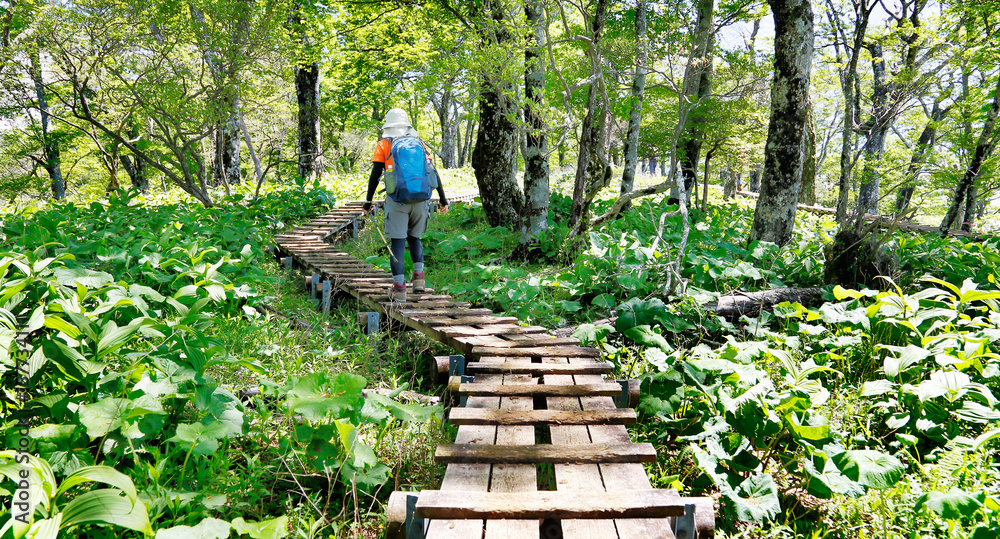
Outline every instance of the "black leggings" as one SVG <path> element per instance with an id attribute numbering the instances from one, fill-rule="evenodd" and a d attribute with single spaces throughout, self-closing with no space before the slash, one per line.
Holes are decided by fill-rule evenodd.
<path id="1" fill-rule="evenodd" d="M 405 239 L 391 239 L 390 256 L 390 264 L 392 275 L 394 276 L 403 274 L 405 261 L 404 256 L 404 248 L 408 242 L 412 260 L 415 263 L 422 263 L 424 258 L 422 244 L 419 237 L 409 236 Z"/>

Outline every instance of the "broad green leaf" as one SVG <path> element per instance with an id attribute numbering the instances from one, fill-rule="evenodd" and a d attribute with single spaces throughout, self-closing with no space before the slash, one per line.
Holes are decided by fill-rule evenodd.
<path id="1" fill-rule="evenodd" d="M 919 498 L 915 505 L 917 510 L 925 508 L 939 515 L 946 520 L 955 520 L 965 517 L 970 517 L 982 507 L 982 503 L 974 497 L 956 487 L 952 487 L 947 493 L 935 491 L 928 492 Z"/>
<path id="2" fill-rule="evenodd" d="M 572 336 L 580 340 L 582 345 L 591 345 L 602 340 L 614 330 L 610 325 L 604 324 L 597 325 L 586 323 L 577 327 Z"/>
<path id="3" fill-rule="evenodd" d="M 245 521 L 241 516 L 232 521 L 232 527 L 240 534 L 247 534 L 253 539 L 282 539 L 288 536 L 288 516 L 282 516 L 277 518 L 258 522 L 250 521 Z"/>
<path id="4" fill-rule="evenodd" d="M 110 274 L 103 272 L 95 271 L 82 267 L 70 268 L 62 267 L 54 269 L 54 274 L 59 284 L 65 286 L 73 286 L 79 284 L 89 288 L 100 288 L 114 281 L 114 279 Z"/>
<path id="5" fill-rule="evenodd" d="M 195 526 L 190 526 L 182 525 L 164 529 L 160 529 L 156 531 L 155 539 L 225 539 L 231 536 L 231 526 L 228 522 L 214 518 L 209 517 L 204 519 Z"/>
<path id="6" fill-rule="evenodd" d="M 623 335 L 636 343 L 651 347 L 657 347 L 666 352 L 671 351 L 671 347 L 664 337 L 655 331 L 647 325 L 641 325 L 630 328 L 623 333 Z"/>
<path id="7" fill-rule="evenodd" d="M 755 474 L 742 482 L 737 489 L 725 489 L 724 494 L 728 501 L 732 503 L 735 512 L 740 521 L 747 522 L 760 522 L 773 519 L 781 512 L 780 501 L 777 494 L 777 488 L 770 474 Z"/>
<path id="8" fill-rule="evenodd" d="M 617 307 L 619 315 L 615 322 L 615 327 L 618 331 L 623 333 L 629 329 L 641 325 L 645 325 L 650 326 L 655 323 L 658 315 L 667 309 L 661 300 L 655 298 L 648 300 L 644 300 L 637 298 L 633 298 Z"/>
<path id="9" fill-rule="evenodd" d="M 603 293 L 593 299 L 591 303 L 595 306 L 608 309 L 614 308 L 616 303 L 615 298 L 613 295 L 607 293 Z"/>
<path id="10" fill-rule="evenodd" d="M 98 402 L 80 407 L 78 412 L 80 421 L 87 429 L 88 435 L 93 439 L 102 437 L 121 426 L 132 401 L 124 398 L 105 398 Z"/>
<path id="11" fill-rule="evenodd" d="M 892 456 L 878 451 L 870 450 L 849 450 L 833 456 L 833 461 L 841 472 L 850 479 L 870 488 L 879 490 L 891 487 L 901 478 L 905 468 L 899 460 Z"/>
<path id="12" fill-rule="evenodd" d="M 905 347 L 887 346 L 884 347 L 892 352 L 884 359 L 884 371 L 887 377 L 895 377 L 913 366 L 918 364 L 924 359 L 931 355 L 929 351 L 921 347 L 913 345 L 909 345 Z"/>
<path id="13" fill-rule="evenodd" d="M 114 489 L 98 489 L 79 495 L 65 505 L 62 512 L 63 518 L 61 528 L 63 529 L 87 523 L 105 523 L 138 531 L 149 535 L 153 534 L 145 504 L 140 500 L 133 504 L 128 498 L 121 495 L 121 491 Z"/>
<path id="14" fill-rule="evenodd" d="M 205 456 L 213 454 L 218 450 L 218 440 L 224 437 L 224 426 L 217 422 L 207 425 L 200 423 L 184 423 L 178 424 L 175 435 L 166 441 L 192 446 L 193 454 Z"/>
<path id="15" fill-rule="evenodd" d="M 88 482 L 97 482 L 106 484 L 117 488 L 123 491 L 133 503 L 139 498 L 134 485 L 131 479 L 113 468 L 106 466 L 89 466 L 80 469 L 66 477 L 60 484 L 56 496 L 58 496 L 73 487 Z"/>

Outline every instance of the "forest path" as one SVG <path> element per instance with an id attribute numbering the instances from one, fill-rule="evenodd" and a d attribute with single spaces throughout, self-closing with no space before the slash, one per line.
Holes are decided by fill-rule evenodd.
<path id="1" fill-rule="evenodd" d="M 604 379 L 614 366 L 600 361 L 600 350 L 583 346 L 573 337 L 553 337 L 545 328 L 521 324 L 516 318 L 500 316 L 428 289 L 423 295 L 408 291 L 406 304 L 388 302 L 392 276 L 335 248 L 331 243 L 356 235 L 363 214 L 361 202 L 351 202 L 276 237 L 278 251 L 289 267 L 301 269 L 311 275 L 306 280 L 314 296 L 322 292 L 322 304 L 327 311 L 334 296 L 353 299 L 378 316 L 364 315 L 370 329 L 403 327 L 417 330 L 465 355 L 439 358 L 440 370 L 448 370 L 450 390 L 461 397 L 462 407 L 451 408 L 449 421 L 458 426 L 455 443 L 437 447 L 435 459 L 448 464 L 440 490 L 393 493 L 387 505 L 390 537 L 477 538 L 675 538 L 710 537 L 714 531 L 714 501 L 710 498 L 681 498 L 675 491 L 653 489 L 641 463 L 657 460 L 652 444 L 633 444 L 624 425 L 636 422 L 635 410 L 624 405 L 637 395 L 637 384 Z M 456 201 L 476 196 L 472 194 L 452 198 Z"/>

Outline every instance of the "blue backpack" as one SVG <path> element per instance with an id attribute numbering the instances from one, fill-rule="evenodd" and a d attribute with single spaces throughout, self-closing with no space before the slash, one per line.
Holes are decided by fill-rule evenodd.
<path id="1" fill-rule="evenodd" d="M 437 186 L 437 174 L 430 161 L 422 141 L 417 137 L 410 135 L 391 138 L 391 154 L 394 170 L 387 169 L 385 174 L 386 192 L 393 201 L 400 203 L 410 203 L 429 200 L 434 190 Z"/>

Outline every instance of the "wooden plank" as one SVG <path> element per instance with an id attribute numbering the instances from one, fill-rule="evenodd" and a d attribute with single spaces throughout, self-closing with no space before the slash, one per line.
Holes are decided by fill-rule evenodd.
<path id="1" fill-rule="evenodd" d="M 440 488 L 444 491 L 452 490 L 466 492 L 470 491 L 487 492 L 489 488 L 491 469 L 490 464 L 452 464 L 447 466 Z M 449 519 L 439 519 L 430 521 L 427 531 L 427 537 L 453 539 L 482 538 L 484 524 L 482 519 L 469 520 Z M 495 442 L 497 429 L 493 426 L 460 426 L 456 436 L 456 443 L 472 443 L 491 444 Z M 501 399 L 494 397 L 469 397 L 465 406 L 470 408 L 498 409 Z M 502 376 L 492 374 L 488 381 L 492 383 L 502 383 Z"/>
<path id="2" fill-rule="evenodd" d="M 522 492 L 533 492 L 537 489 L 536 466 L 529 464 L 492 464 L 490 492 L 499 493 Z M 539 537 L 540 529 L 537 522 L 518 520 L 486 520 L 485 539 L 506 539 L 514 537 L 530 539 Z M 531 447 L 535 440 L 534 428 L 529 426 L 497 426 L 496 444 Z M 533 409 L 533 399 L 529 397 L 505 397 L 501 399 L 500 411 L 507 413 L 524 413 Z M 503 385 L 514 385 L 534 382 L 529 376 L 519 375 L 508 375 L 503 378 Z"/>
<path id="3" fill-rule="evenodd" d="M 501 347 L 523 347 L 548 346 L 579 345 L 580 341 L 572 337 L 556 337 L 544 334 L 527 335 L 515 334 L 510 335 L 501 335 L 502 341 L 492 346 Z"/>
<path id="4" fill-rule="evenodd" d="M 585 362 L 570 364 L 538 363 L 522 363 L 508 361 L 500 362 L 491 361 L 489 362 L 470 362 L 466 364 L 466 370 L 471 372 L 496 373 L 541 374 L 599 374 L 613 371 L 614 365 L 603 362 Z"/>
<path id="5" fill-rule="evenodd" d="M 600 357 L 600 351 L 596 348 L 577 346 L 552 346 L 536 347 L 514 348 L 504 348 L 481 346 L 477 346 L 472 349 L 472 355 L 479 356 L 497 356 L 538 357 L 584 357 L 593 358 Z"/>
<path id="6" fill-rule="evenodd" d="M 446 308 L 434 309 L 409 309 L 409 302 L 397 306 L 400 315 L 418 319 L 429 316 L 450 316 L 454 315 L 481 316 L 486 316 L 491 315 L 493 311 L 486 309 L 476 309 L 460 308 L 450 309 Z"/>
<path id="7" fill-rule="evenodd" d="M 523 424 L 544 425 L 559 425 L 636 424 L 636 412 L 631 409 L 598 410 L 588 411 L 536 410 L 513 412 L 465 408 L 452 408 L 449 413 L 448 422 L 457 425 L 519 425 Z"/>
<path id="8" fill-rule="evenodd" d="M 599 464 L 605 488 L 611 492 L 651 488 L 648 476 L 641 464 Z M 616 521 L 616 527 L 621 539 L 641 539 L 650 538 L 673 539 L 673 534 L 670 529 L 668 521 L 664 519 L 624 519 Z M 592 441 L 602 443 L 624 443 L 632 440 L 624 426 L 604 425 L 587 427 Z M 581 408 L 585 411 L 611 410 L 616 409 L 613 399 L 606 397 L 581 397 L 580 402 Z M 580 375 L 573 378 L 578 383 L 592 383 L 600 379 L 594 375 Z M 568 360 L 572 362 L 579 362 L 584 360 Z"/>
<path id="9" fill-rule="evenodd" d="M 502 323 L 516 322 L 519 320 L 515 317 L 497 316 L 457 316 L 452 318 L 436 317 L 429 316 L 418 319 L 424 324 L 432 327 L 437 326 L 472 325 Z"/>
<path id="10" fill-rule="evenodd" d="M 514 386 L 505 386 L 493 383 L 459 383 L 460 377 L 452 377 L 448 387 L 461 395 L 492 396 L 550 396 L 569 397 L 592 396 L 618 396 L 621 392 L 621 386 L 616 383 L 606 383 L 563 385 L 548 385 L 530 384 Z"/>
<path id="11" fill-rule="evenodd" d="M 598 465 L 556 464 L 554 468 L 557 491 L 564 492 L 604 492 L 604 487 Z M 560 523 L 564 539 L 581 539 L 595 537 L 618 538 L 617 532 L 613 520 L 565 520 Z M 588 444 L 591 440 L 586 426 L 550 426 L 550 441 L 555 444 Z M 546 401 L 548 409 L 577 412 L 581 410 L 579 398 L 557 397 L 548 397 Z M 563 385 L 572 386 L 574 380 L 572 376 L 562 375 L 545 375 L 543 379 L 546 385 L 556 386 Z M 544 363 L 567 363 L 565 358 L 543 358 Z"/>
<path id="12" fill-rule="evenodd" d="M 567 519 L 580 518 L 619 518 L 684 516 L 683 500 L 671 495 L 668 490 L 637 490 L 625 492 L 594 493 L 570 491 L 548 491 L 501 493 L 464 492 L 425 490 L 420 492 L 416 507 L 416 518 L 439 518 L 446 515 L 455 518 L 499 518 L 522 519 L 559 518 Z"/>
<path id="13" fill-rule="evenodd" d="M 657 454 L 651 443 L 629 443 L 619 444 L 591 443 L 582 445 L 570 444 L 498 445 L 453 444 L 438 445 L 435 454 L 435 460 L 444 463 L 476 463 L 481 462 L 523 464 L 591 464 L 614 463 L 642 463 L 655 462 Z"/>
<path id="14" fill-rule="evenodd" d="M 441 327 L 439 331 L 451 337 L 466 336 L 502 335 L 521 334 L 533 334 L 544 333 L 548 329 L 537 326 L 522 326 L 506 323 L 500 324 L 500 323 L 495 324 L 482 325 L 482 327 L 472 327 L 479 324 L 454 326 Z"/>

